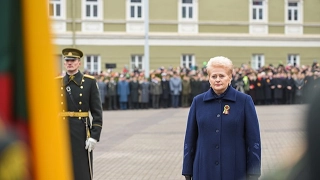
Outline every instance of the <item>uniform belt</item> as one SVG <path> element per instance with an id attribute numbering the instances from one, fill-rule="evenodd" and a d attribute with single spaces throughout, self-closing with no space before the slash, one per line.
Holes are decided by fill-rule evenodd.
<path id="1" fill-rule="evenodd" d="M 88 117 L 89 115 L 89 113 L 87 112 L 61 112 L 60 111 L 59 116 L 64 117 Z"/>

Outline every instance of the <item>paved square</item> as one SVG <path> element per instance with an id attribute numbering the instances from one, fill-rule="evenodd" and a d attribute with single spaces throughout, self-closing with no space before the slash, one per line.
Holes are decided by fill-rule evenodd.
<path id="1" fill-rule="evenodd" d="M 174 109 L 169 109 L 130 110 L 124 111 L 104 111 L 104 120 L 103 129 L 100 140 L 94 151 L 94 180 L 185 180 L 181 174 L 182 159 L 184 135 L 189 108 L 180 108 Z M 256 106 L 260 125 L 262 148 L 262 175 L 267 174 L 280 166 L 287 166 L 295 162 L 300 156 L 304 149 L 304 118 L 306 109 L 306 105 L 280 105 L 276 106 Z"/>

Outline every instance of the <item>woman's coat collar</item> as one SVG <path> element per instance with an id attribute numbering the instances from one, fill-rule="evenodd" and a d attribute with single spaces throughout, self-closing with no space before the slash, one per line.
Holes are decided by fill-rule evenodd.
<path id="1" fill-rule="evenodd" d="M 222 98 L 223 99 L 231 101 L 236 101 L 236 93 L 237 91 L 231 86 L 228 91 Z M 207 92 L 205 92 L 203 97 L 203 101 L 208 101 L 216 99 L 217 99 L 219 98 L 215 97 L 211 91 L 212 91 L 211 87 Z"/>

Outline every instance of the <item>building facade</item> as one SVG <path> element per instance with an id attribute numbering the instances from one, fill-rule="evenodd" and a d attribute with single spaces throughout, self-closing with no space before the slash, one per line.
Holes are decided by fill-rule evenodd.
<path id="1" fill-rule="evenodd" d="M 311 65 L 313 61 L 320 60 L 320 0 L 314 0 L 209 0 L 150 0 L 146 2 L 142 0 L 49 0 L 49 13 L 52 20 L 53 42 L 56 46 L 56 56 L 62 68 L 61 49 L 68 47 L 80 48 L 84 53 L 82 69 L 94 73 L 106 70 L 106 64 L 116 64 L 115 71 L 121 71 L 126 65 L 130 71 L 137 67 L 141 69 L 156 69 L 162 66 L 167 67 L 185 66 L 191 68 L 200 67 L 213 56 L 225 56 L 231 59 L 235 66 L 240 66 L 244 63 L 256 68 L 271 64 L 276 65 L 280 63 L 286 64 L 290 63 L 296 65 Z M 149 50 L 145 51 L 146 46 Z"/>

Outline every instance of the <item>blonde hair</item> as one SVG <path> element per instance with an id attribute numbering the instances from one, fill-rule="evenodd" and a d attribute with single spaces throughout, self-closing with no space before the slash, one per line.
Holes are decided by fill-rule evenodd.
<path id="1" fill-rule="evenodd" d="M 211 58 L 208 62 L 206 67 L 207 71 L 207 72 L 211 73 L 212 68 L 217 67 L 221 67 L 227 70 L 229 75 L 231 76 L 233 72 L 233 64 L 231 60 L 226 57 L 221 56 L 218 56 Z"/>

